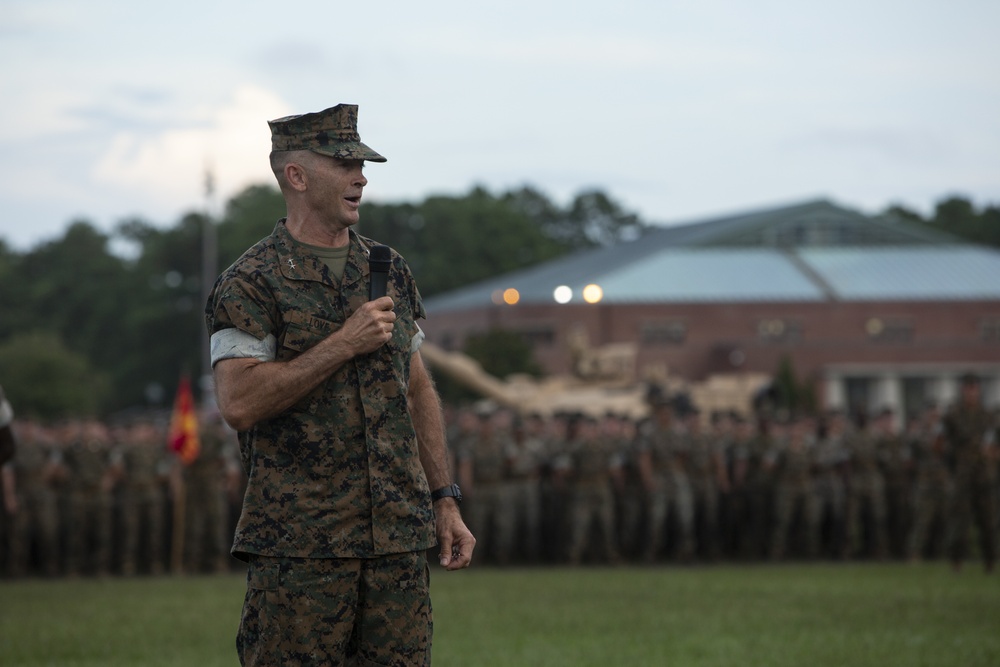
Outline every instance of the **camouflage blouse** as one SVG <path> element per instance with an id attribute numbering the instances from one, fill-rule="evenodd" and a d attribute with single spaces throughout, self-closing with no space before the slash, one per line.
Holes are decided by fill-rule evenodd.
<path id="1" fill-rule="evenodd" d="M 241 459 L 249 479 L 232 553 L 245 560 L 247 554 L 319 558 L 361 558 L 426 549 L 434 544 L 433 514 L 427 481 L 419 459 L 416 438 L 407 407 L 411 339 L 418 331 L 415 321 L 426 314 L 410 271 L 402 257 L 393 252 L 386 293 L 394 299 L 396 319 L 392 339 L 380 349 L 349 361 L 287 411 L 239 433 Z M 233 326 L 262 340 L 270 335 L 276 339 L 275 362 L 288 361 L 305 352 L 342 326 L 349 316 L 368 301 L 369 272 L 367 254 L 373 242 L 351 231 L 350 251 L 342 280 L 332 278 L 323 262 L 294 241 L 281 220 L 271 235 L 253 246 L 218 279 L 205 310 L 210 334 Z"/>

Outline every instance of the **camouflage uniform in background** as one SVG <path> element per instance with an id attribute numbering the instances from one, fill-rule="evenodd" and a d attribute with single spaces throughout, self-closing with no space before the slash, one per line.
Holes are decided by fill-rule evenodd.
<path id="1" fill-rule="evenodd" d="M 386 293 L 393 299 L 396 318 L 390 341 L 370 354 L 352 358 L 290 409 L 239 433 L 241 459 L 249 480 L 233 546 L 233 555 L 249 562 L 247 596 L 238 641 L 241 659 L 253 664 L 279 664 L 270 656 L 255 656 L 278 642 L 285 664 L 334 664 L 344 655 L 373 664 L 429 664 L 431 631 L 428 574 L 423 552 L 435 544 L 433 507 L 408 408 L 407 388 L 417 319 L 424 316 L 423 305 L 405 261 L 393 251 Z M 319 257 L 293 239 L 281 220 L 272 234 L 247 251 L 216 283 L 205 314 L 211 334 L 234 326 L 262 342 L 274 340 L 275 361 L 291 361 L 337 331 L 351 315 L 369 301 L 368 254 L 374 243 L 350 230 L 349 252 L 343 276 L 338 280 Z M 359 585 L 370 593 L 365 602 L 383 609 L 383 618 L 355 617 L 356 608 L 346 591 L 357 591 Z M 275 636 L 276 632 L 294 634 L 295 628 L 308 628 L 309 647 Z M 363 634 L 351 636 L 356 620 Z M 274 617 L 264 609 L 284 610 Z"/>
<path id="2" fill-rule="evenodd" d="M 845 446 L 845 432 L 846 426 L 843 415 L 835 415 L 829 422 L 825 433 L 817 442 L 813 459 L 815 468 L 814 485 L 819 506 L 821 531 L 825 527 L 825 548 L 827 555 L 840 556 L 845 551 L 845 528 L 847 493 L 844 475 L 849 458 L 849 454 Z"/>
<path id="3" fill-rule="evenodd" d="M 907 555 L 910 560 L 920 559 L 927 552 L 933 555 L 939 555 L 943 552 L 942 539 L 931 540 L 934 524 L 944 524 L 952 485 L 951 476 L 944 456 L 942 427 L 939 410 L 933 408 L 925 414 L 917 430 L 911 434 L 911 446 L 915 471 L 914 494 L 914 519 L 907 546 Z"/>
<path id="4" fill-rule="evenodd" d="M 688 453 L 688 474 L 690 482 L 694 512 L 694 524 L 696 548 L 700 556 L 714 561 L 719 555 L 720 540 L 719 529 L 720 499 L 720 487 L 728 488 L 724 470 L 723 447 L 724 443 L 711 434 L 703 433 L 696 415 L 687 421 L 688 426 L 687 431 L 680 436 L 686 443 L 684 448 Z"/>
<path id="5" fill-rule="evenodd" d="M 547 431 L 545 435 L 545 457 L 542 463 L 540 474 L 539 492 L 541 507 L 541 548 L 543 559 L 550 563 L 561 562 L 565 555 L 565 547 L 569 539 L 567 532 L 567 513 L 569 504 L 568 489 L 568 473 L 569 465 L 564 453 L 568 450 L 572 435 L 569 429 L 569 420 L 565 414 L 557 414 L 546 421 Z"/>
<path id="6" fill-rule="evenodd" d="M 229 538 L 226 514 L 225 477 L 232 454 L 230 433 L 218 415 L 209 415 L 200 419 L 199 438 L 200 450 L 196 459 L 182 468 L 185 494 L 185 531 L 184 552 L 185 570 L 192 572 L 225 572 L 228 568 L 227 542 Z"/>
<path id="7" fill-rule="evenodd" d="M 747 538 L 748 526 L 747 495 L 745 487 L 748 469 L 749 445 L 752 438 L 752 426 L 750 422 L 738 416 L 733 419 L 733 431 L 726 446 L 726 460 L 730 487 L 726 503 L 724 531 L 725 539 L 724 545 L 727 555 L 738 558 L 744 556 L 743 549 Z"/>
<path id="8" fill-rule="evenodd" d="M 51 437 L 41 425 L 31 422 L 19 422 L 17 431 L 18 445 L 15 457 L 8 465 L 12 471 L 16 486 L 17 509 L 12 518 L 8 556 L 8 570 L 12 576 L 23 576 L 29 573 L 31 546 L 36 545 L 41 572 L 50 577 L 58 574 L 59 564 L 59 526 L 58 499 L 53 485 L 58 473 L 61 457 Z"/>
<path id="9" fill-rule="evenodd" d="M 740 548 L 740 554 L 744 559 L 755 560 L 764 557 L 769 547 L 773 491 L 774 442 L 769 422 L 763 421 L 757 424 L 757 431 L 747 440 L 742 488 L 744 528 Z"/>
<path id="10" fill-rule="evenodd" d="M 636 559 L 642 552 L 644 539 L 646 495 L 643 487 L 637 445 L 637 425 L 628 421 L 622 449 L 621 485 L 618 489 L 617 506 L 617 522 L 619 530 L 619 549 L 623 557 Z"/>
<path id="11" fill-rule="evenodd" d="M 544 422 L 539 418 L 529 418 L 527 425 L 517 428 L 512 442 L 513 446 L 509 462 L 509 481 L 505 484 L 508 509 L 517 528 L 515 539 L 521 546 L 521 552 L 529 562 L 536 562 L 540 552 L 541 509 L 540 486 L 540 469 L 545 456 Z"/>
<path id="12" fill-rule="evenodd" d="M 667 541 L 668 529 L 676 527 L 669 533 L 676 538 L 676 555 L 684 561 L 693 557 L 693 504 L 691 488 L 685 468 L 683 446 L 674 427 L 670 423 L 669 417 L 661 416 L 669 407 L 658 405 L 655 409 L 658 416 L 646 423 L 639 437 L 638 447 L 643 478 L 649 497 L 647 541 L 644 557 L 649 562 L 656 560 L 662 552 Z M 668 520 L 673 517 L 673 526 L 668 526 Z"/>
<path id="13" fill-rule="evenodd" d="M 498 563 L 505 564 L 510 561 L 515 531 L 513 514 L 507 504 L 510 490 L 504 487 L 509 477 L 509 460 L 514 447 L 511 434 L 498 426 L 496 414 L 490 413 L 481 416 L 479 429 L 476 437 L 467 441 L 471 448 L 459 453 L 459 466 L 463 471 L 463 494 L 467 496 L 466 513 L 470 528 L 477 537 L 477 547 L 484 558 L 491 558 Z"/>
<path id="14" fill-rule="evenodd" d="M 895 558 L 903 558 L 907 551 L 907 541 L 913 521 L 912 501 L 913 497 L 913 481 L 912 476 L 913 464 L 910 440 L 898 434 L 894 434 L 885 438 L 883 444 L 883 463 L 886 486 L 887 526 L 888 551 Z"/>
<path id="15" fill-rule="evenodd" d="M 112 443 L 106 427 L 99 422 L 92 420 L 81 425 L 78 433 L 64 453 L 64 462 L 68 475 L 68 485 L 66 571 L 69 576 L 77 576 L 89 569 L 99 575 L 109 574 L 112 545 L 112 501 L 109 473 L 112 460 Z"/>
<path id="16" fill-rule="evenodd" d="M 621 469 L 621 441 L 603 436 L 596 421 L 588 417 L 581 417 L 578 435 L 567 455 L 569 459 L 571 487 L 570 498 L 570 539 L 568 547 L 568 559 L 571 565 L 581 564 L 590 536 L 590 527 L 595 519 L 600 529 L 600 540 L 604 561 L 612 563 L 618 562 L 619 556 L 616 544 L 617 530 L 615 525 L 614 506 L 611 473 L 613 469 Z"/>
<path id="17" fill-rule="evenodd" d="M 946 452 L 953 474 L 952 495 L 948 510 L 949 526 L 949 556 L 957 568 L 967 556 L 970 528 L 974 521 L 978 531 L 982 558 L 988 571 L 992 571 L 996 560 L 996 536 L 997 530 L 994 499 L 996 491 L 996 460 L 997 417 L 977 403 L 973 404 L 963 400 L 949 410 L 943 420 L 943 429 L 946 445 Z"/>
<path id="18" fill-rule="evenodd" d="M 783 559 L 787 554 L 787 543 L 796 513 L 800 516 L 802 550 L 807 557 L 815 558 L 819 551 L 819 523 L 821 507 L 813 485 L 812 471 L 814 458 L 810 438 L 802 423 L 794 423 L 781 443 L 774 473 L 775 510 L 770 552 L 771 559 Z"/>
<path id="19" fill-rule="evenodd" d="M 846 443 L 850 455 L 849 464 L 848 496 L 845 529 L 845 556 L 855 555 L 864 543 L 865 518 L 870 529 L 870 542 L 867 546 L 876 558 L 885 558 L 888 554 L 887 529 L 887 513 L 885 491 L 885 482 L 881 467 L 882 456 L 878 448 L 879 441 L 868 432 L 857 431 L 851 434 Z"/>
<path id="20" fill-rule="evenodd" d="M 133 575 L 140 571 L 140 555 L 144 554 L 149 573 L 156 575 L 164 572 L 166 508 L 166 499 L 164 483 L 170 464 L 163 438 L 151 422 L 138 422 L 128 429 L 122 452 L 124 476 L 123 481 L 123 501 L 121 514 L 123 533 L 122 556 L 122 572 L 126 575 Z"/>

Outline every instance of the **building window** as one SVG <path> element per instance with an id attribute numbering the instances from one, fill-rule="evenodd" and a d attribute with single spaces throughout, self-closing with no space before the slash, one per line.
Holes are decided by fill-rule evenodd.
<path id="1" fill-rule="evenodd" d="M 913 325 L 911 321 L 906 319 L 871 317 L 865 324 L 865 331 L 870 341 L 881 343 L 911 343 L 913 338 Z"/>
<path id="2" fill-rule="evenodd" d="M 550 345 L 554 343 L 555 339 L 555 333 L 553 328 L 549 327 L 535 327 L 531 328 L 518 329 L 517 334 L 526 342 L 533 346 L 542 345 Z"/>
<path id="3" fill-rule="evenodd" d="M 680 345 L 684 343 L 686 338 L 686 325 L 683 321 L 673 321 L 647 322 L 640 325 L 640 340 L 643 345 Z"/>
<path id="4" fill-rule="evenodd" d="M 1000 343 L 1000 317 L 984 318 L 981 322 L 980 329 L 982 341 L 988 343 Z"/>
<path id="5" fill-rule="evenodd" d="M 779 318 L 760 319 L 757 323 L 757 336 L 762 341 L 770 343 L 787 343 L 796 342 L 801 339 L 801 323 L 795 320 Z"/>

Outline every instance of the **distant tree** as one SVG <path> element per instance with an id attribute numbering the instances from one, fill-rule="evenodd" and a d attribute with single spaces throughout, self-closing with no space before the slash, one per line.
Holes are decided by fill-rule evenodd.
<path id="1" fill-rule="evenodd" d="M 884 213 L 885 217 L 903 222 L 918 224 L 927 224 L 925 218 L 915 211 L 899 204 L 888 207 Z"/>
<path id="2" fill-rule="evenodd" d="M 784 410 L 790 413 L 814 413 L 817 407 L 817 403 L 815 393 L 810 385 L 799 381 L 791 359 L 788 355 L 783 355 L 776 370 L 773 383 L 773 393 L 774 407 L 779 410 Z"/>
<path id="3" fill-rule="evenodd" d="M 100 416 L 107 407 L 110 384 L 108 375 L 94 368 L 85 355 L 70 351 L 54 333 L 50 332 L 19 333 L 0 343 L 0 375 L 3 379 L 4 390 L 17 413 L 43 419 L 54 419 L 66 416 Z"/>
<path id="4" fill-rule="evenodd" d="M 967 198 L 959 196 L 952 196 L 938 202 L 935 207 L 934 215 L 928 219 L 911 210 L 895 204 L 885 212 L 901 221 L 924 226 L 962 238 L 971 242 L 1000 247 L 1000 206 L 988 205 L 978 211 L 973 202 Z"/>
<path id="5" fill-rule="evenodd" d="M 237 194 L 228 202 L 223 219 L 218 223 L 217 232 L 219 256 L 219 267 L 226 268 L 242 255 L 252 245 L 272 232 L 278 220 L 286 216 L 286 209 L 283 197 L 276 186 L 266 185 L 252 185 Z"/>
<path id="6" fill-rule="evenodd" d="M 579 227 L 580 237 L 592 245 L 607 246 L 639 238 L 648 227 L 633 213 L 624 211 L 618 203 L 600 190 L 589 190 L 577 194 L 570 208 L 568 219 Z"/>
<path id="7" fill-rule="evenodd" d="M 475 188 L 465 197 L 433 196 L 418 205 L 363 205 L 359 232 L 395 247 L 405 258 L 413 271 L 422 294 L 428 296 L 551 259 L 565 253 L 565 248 L 546 236 L 528 216 L 481 188 Z"/>

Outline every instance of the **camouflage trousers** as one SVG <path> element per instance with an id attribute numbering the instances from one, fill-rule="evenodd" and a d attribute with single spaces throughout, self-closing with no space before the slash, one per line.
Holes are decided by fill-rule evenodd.
<path id="1" fill-rule="evenodd" d="M 20 576 L 29 574 L 32 542 L 37 544 L 39 561 L 43 572 L 46 576 L 55 576 L 58 571 L 58 539 L 59 523 L 57 500 L 54 494 L 47 488 L 28 488 L 22 490 L 19 499 L 19 510 L 11 519 L 8 549 L 8 569 L 11 575 Z"/>
<path id="2" fill-rule="evenodd" d="M 366 559 L 319 559 L 252 556 L 248 571 L 248 586 L 236 644 L 243 667 L 308 666 L 384 666 L 407 667 L 431 664 L 432 614 L 429 593 L 429 572 L 424 551 Z"/>
<path id="3" fill-rule="evenodd" d="M 963 474 L 961 472 L 956 475 L 948 505 L 948 549 L 951 560 L 955 563 L 961 563 L 968 554 L 968 544 L 973 523 L 977 529 L 982 559 L 987 566 L 992 568 L 996 560 L 997 527 L 994 502 L 995 482 L 992 478 L 974 474 Z"/>
<path id="4" fill-rule="evenodd" d="M 779 482 L 775 488 L 774 522 L 769 555 L 774 559 L 785 558 L 789 535 L 797 510 L 800 511 L 801 523 L 802 549 L 808 557 L 817 557 L 819 550 L 819 525 L 822 508 L 819 497 L 807 483 Z"/>
<path id="5" fill-rule="evenodd" d="M 153 574 L 163 573 L 165 510 L 165 499 L 157 487 L 130 487 L 125 490 L 122 517 L 123 542 L 122 547 L 122 570 L 124 574 L 131 575 L 137 573 L 142 542 L 141 538 L 145 532 L 146 557 L 149 563 L 149 571 Z"/>
<path id="6" fill-rule="evenodd" d="M 672 516 L 676 526 L 677 555 L 682 559 L 690 559 L 694 554 L 694 504 L 692 492 L 688 479 L 684 474 L 670 473 L 659 478 L 657 487 L 650 495 L 649 501 L 647 539 L 645 558 L 648 561 L 656 560 L 667 541 L 668 521 Z"/>
<path id="7" fill-rule="evenodd" d="M 570 540 L 568 552 L 568 559 L 571 564 L 580 564 L 590 535 L 590 526 L 595 519 L 599 525 L 603 557 L 609 562 L 617 562 L 619 557 L 616 545 L 617 533 L 615 525 L 613 492 L 606 481 L 580 483 L 573 489 L 570 516 Z"/>
<path id="8" fill-rule="evenodd" d="M 928 540 L 933 524 L 937 519 L 943 523 L 948 507 L 948 503 L 951 496 L 950 481 L 946 480 L 919 480 L 914 491 L 914 522 L 908 538 L 907 555 L 910 559 L 919 559 L 924 553 L 928 546 Z M 932 545 L 931 552 L 937 554 L 940 550 Z"/>
<path id="9" fill-rule="evenodd" d="M 718 488 L 712 479 L 701 477 L 691 477 L 690 484 L 692 492 L 693 512 L 694 523 L 693 524 L 695 547 L 701 556 L 711 559 L 718 557 L 720 544 L 719 525 L 720 502 Z"/>
<path id="10" fill-rule="evenodd" d="M 879 475 L 869 474 L 852 479 L 848 489 L 845 524 L 845 556 L 853 555 L 860 549 L 872 552 L 875 557 L 882 558 L 888 556 L 887 511 L 884 479 Z M 864 538 L 864 513 L 867 508 L 870 516 L 871 530 L 870 544 L 866 545 Z"/>
<path id="11" fill-rule="evenodd" d="M 95 488 L 74 491 L 69 496 L 68 529 L 66 548 L 66 572 L 71 576 L 78 576 L 88 569 L 99 575 L 108 575 L 110 565 L 112 544 L 112 510 L 111 497 L 106 493 Z"/>
<path id="12" fill-rule="evenodd" d="M 538 481 L 534 479 L 518 479 L 504 484 L 504 494 L 511 518 L 514 522 L 512 539 L 521 545 L 521 552 L 530 563 L 536 561 L 540 552 L 540 542 L 541 510 L 540 489 Z M 515 545 L 511 545 L 505 550 L 501 546 L 501 554 L 505 551 L 509 555 L 516 552 Z"/>
<path id="13" fill-rule="evenodd" d="M 498 482 L 478 483 L 466 504 L 465 512 L 469 527 L 477 539 L 477 552 L 484 558 L 502 564 L 510 561 L 515 529 L 515 517 L 507 503 L 509 495 L 505 494 L 503 485 Z"/>

